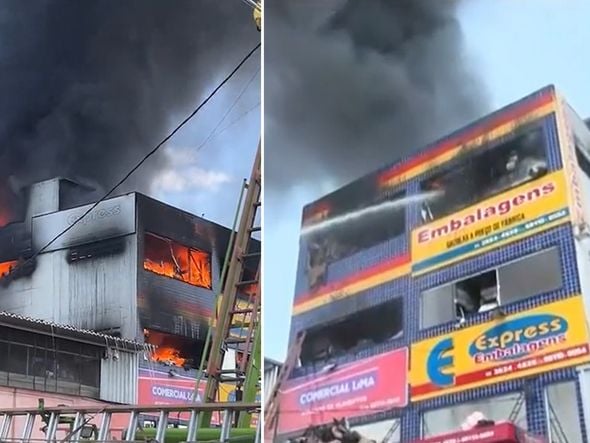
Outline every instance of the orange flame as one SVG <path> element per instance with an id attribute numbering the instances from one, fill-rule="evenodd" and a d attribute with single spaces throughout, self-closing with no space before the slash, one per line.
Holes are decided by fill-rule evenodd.
<path id="1" fill-rule="evenodd" d="M 9 261 L 1 263 L 0 264 L 0 277 L 2 277 L 6 275 L 11 272 L 12 269 L 15 268 L 18 263 L 18 261 Z M 1 227 L 1 222 L 0 225 Z"/>
<path id="2" fill-rule="evenodd" d="M 158 347 L 151 356 L 154 361 L 165 363 L 172 364 L 179 366 L 183 366 L 187 359 L 182 358 L 179 351 L 171 347 Z"/>
<path id="3" fill-rule="evenodd" d="M 180 280 L 193 285 L 208 288 L 212 288 L 211 278 L 210 261 L 210 257 L 208 253 L 190 248 L 169 240 L 150 234 L 146 234 L 145 239 L 145 250 L 144 269 L 157 274 Z"/>

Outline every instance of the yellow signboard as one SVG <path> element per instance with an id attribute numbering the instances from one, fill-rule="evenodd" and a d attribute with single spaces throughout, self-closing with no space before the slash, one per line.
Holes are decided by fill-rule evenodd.
<path id="1" fill-rule="evenodd" d="M 569 215 L 566 180 L 563 171 L 557 171 L 477 204 L 454 214 L 412 230 L 411 242 L 412 270 L 413 275 L 418 275 L 537 233 L 568 221 Z"/>
<path id="2" fill-rule="evenodd" d="M 453 333 L 418 342 L 412 346 L 410 371 L 411 401 L 418 401 L 456 392 L 566 367 L 577 365 L 590 361 L 590 347 L 582 296 L 574 296 L 565 300 L 544 305 L 534 309 L 506 317 L 500 320 L 470 327 Z"/>

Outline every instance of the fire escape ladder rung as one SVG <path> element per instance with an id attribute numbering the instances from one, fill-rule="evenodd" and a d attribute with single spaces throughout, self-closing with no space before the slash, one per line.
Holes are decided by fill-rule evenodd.
<path id="1" fill-rule="evenodd" d="M 249 253 L 246 253 L 241 255 L 241 258 L 242 260 L 251 258 L 255 257 L 259 257 L 261 256 L 261 252 L 253 252 Z"/>
<path id="2" fill-rule="evenodd" d="M 237 288 L 238 287 L 253 285 L 258 284 L 258 279 L 251 279 L 253 280 L 248 280 L 240 281 L 235 284 Z"/>

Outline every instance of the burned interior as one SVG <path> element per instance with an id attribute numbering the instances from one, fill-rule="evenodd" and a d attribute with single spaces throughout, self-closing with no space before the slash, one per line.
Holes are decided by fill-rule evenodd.
<path id="1" fill-rule="evenodd" d="M 478 274 L 469 276 L 454 282 L 423 291 L 421 295 L 421 328 L 427 328 L 450 322 L 464 323 L 470 316 L 492 311 L 503 316 L 501 306 L 521 301 L 533 296 L 557 290 L 563 286 L 563 276 L 559 249 L 556 246 L 524 256 L 519 259 L 485 271 Z"/>
<path id="2" fill-rule="evenodd" d="M 423 193 L 437 193 L 436 197 L 423 202 L 421 206 L 421 218 L 424 223 L 436 220 L 461 210 L 476 203 L 543 176 L 548 172 L 544 131 L 540 123 L 526 125 L 508 137 L 464 154 L 433 176 L 421 182 L 420 186 Z"/>
<path id="3" fill-rule="evenodd" d="M 304 227 L 303 234 L 306 240 L 308 254 L 307 271 L 309 286 L 313 289 L 324 283 L 327 266 L 363 250 L 404 234 L 406 226 L 406 213 L 405 190 L 385 191 L 378 189 L 376 175 L 372 175 L 351 184 L 329 196 L 321 203 L 330 208 L 327 215 L 320 220 Z"/>
<path id="4" fill-rule="evenodd" d="M 144 244 L 144 257 L 143 266 L 145 270 L 164 276 L 169 277 L 192 285 L 203 287 L 208 289 L 212 289 L 211 266 L 211 258 L 209 253 L 185 246 L 175 241 L 153 233 L 145 233 Z"/>
<path id="5" fill-rule="evenodd" d="M 204 348 L 203 343 L 199 341 L 195 341 L 181 336 L 164 333 L 154 330 L 144 329 L 144 342 L 157 347 L 149 357 L 152 362 L 159 363 L 167 366 L 180 367 L 186 369 L 198 369 Z"/>
<path id="6" fill-rule="evenodd" d="M 301 360 L 303 365 L 316 363 L 339 357 L 361 349 L 383 343 L 401 337 L 403 333 L 403 321 L 404 315 L 402 298 L 396 298 L 383 303 L 351 314 L 334 322 L 326 323 L 308 330 L 302 347 Z"/>

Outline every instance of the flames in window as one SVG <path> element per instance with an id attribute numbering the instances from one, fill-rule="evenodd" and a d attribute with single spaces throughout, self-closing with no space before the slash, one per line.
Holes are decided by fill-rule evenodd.
<path id="1" fill-rule="evenodd" d="M 181 338 L 151 330 L 144 329 L 145 342 L 156 346 L 155 350 L 151 355 L 151 359 L 156 362 L 171 366 L 177 366 L 181 367 L 187 365 L 191 366 L 192 360 L 184 353 L 184 348 L 191 345 L 184 342 Z"/>
<path id="2" fill-rule="evenodd" d="M 212 287 L 210 255 L 208 253 L 191 248 L 180 244 L 169 239 L 152 234 L 146 232 L 145 240 L 144 269 L 154 273 L 172 278 L 194 285 L 211 289 Z"/>
<path id="3" fill-rule="evenodd" d="M 17 266 L 18 262 L 19 261 L 6 261 L 8 262 L 4 262 L 0 263 L 0 278 L 1 278 L 7 275 Z M 1 225 L 1 219 L 0 221 L 0 227 Z"/>

